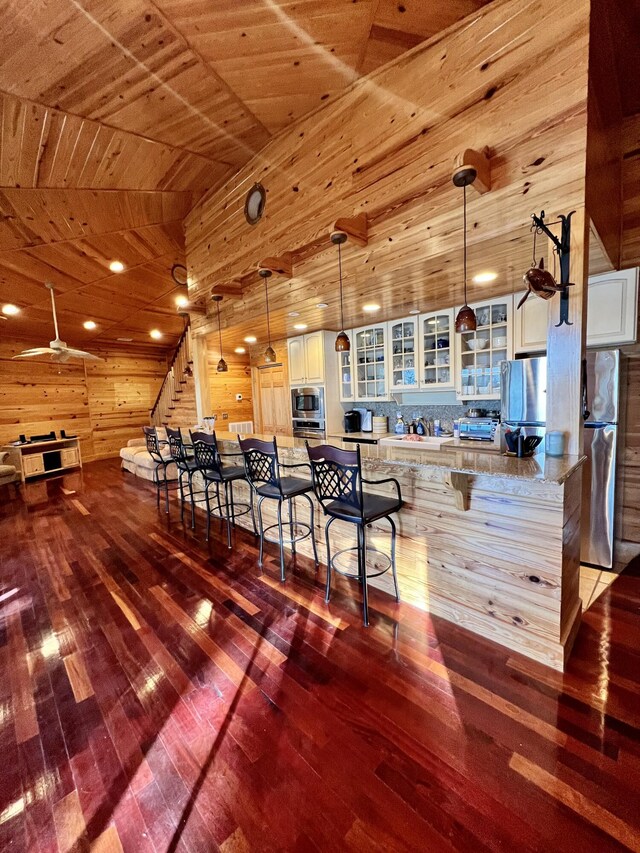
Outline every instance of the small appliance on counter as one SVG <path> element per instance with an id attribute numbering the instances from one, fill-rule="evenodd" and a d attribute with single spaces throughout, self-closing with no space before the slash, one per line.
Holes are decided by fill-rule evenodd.
<path id="1" fill-rule="evenodd" d="M 345 433 L 355 433 L 361 431 L 361 419 L 360 412 L 355 410 L 351 410 L 344 413 L 344 427 Z"/>
<path id="2" fill-rule="evenodd" d="M 459 419 L 459 436 L 461 440 L 466 440 L 485 441 L 492 442 L 495 438 L 495 434 L 499 424 L 499 419 L 488 417 L 464 417 Z"/>
<path id="3" fill-rule="evenodd" d="M 373 414 L 372 410 L 367 409 L 363 408 L 355 408 L 355 406 L 353 411 L 360 413 L 360 432 L 373 432 Z"/>

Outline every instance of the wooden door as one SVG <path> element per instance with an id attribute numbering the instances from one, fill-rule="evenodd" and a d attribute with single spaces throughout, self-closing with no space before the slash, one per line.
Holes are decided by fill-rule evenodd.
<path id="1" fill-rule="evenodd" d="M 266 435 L 291 435 L 290 391 L 282 364 L 268 368 L 261 368 L 257 371 L 259 430 Z"/>

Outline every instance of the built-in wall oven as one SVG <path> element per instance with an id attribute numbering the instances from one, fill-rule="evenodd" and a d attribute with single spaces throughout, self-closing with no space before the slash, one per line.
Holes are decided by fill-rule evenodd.
<path id="1" fill-rule="evenodd" d="M 292 411 L 292 424 L 294 437 L 325 438 L 325 419 L 324 388 L 317 386 L 305 386 L 291 389 Z"/>

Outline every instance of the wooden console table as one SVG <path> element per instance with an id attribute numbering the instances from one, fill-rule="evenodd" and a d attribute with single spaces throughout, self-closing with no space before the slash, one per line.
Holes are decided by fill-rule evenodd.
<path id="1" fill-rule="evenodd" d="M 67 438 L 28 443 L 20 445 L 6 445 L 0 449 L 9 453 L 5 463 L 15 466 L 20 476 L 22 482 L 34 477 L 63 472 L 73 468 L 82 466 L 79 438 Z"/>

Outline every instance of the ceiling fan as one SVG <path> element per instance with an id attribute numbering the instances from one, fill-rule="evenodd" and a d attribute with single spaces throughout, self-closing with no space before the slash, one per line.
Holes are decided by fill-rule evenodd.
<path id="1" fill-rule="evenodd" d="M 49 282 L 45 282 L 45 287 L 50 291 L 55 332 L 55 339 L 50 342 L 50 346 L 30 349 L 26 350 L 12 358 L 28 358 L 51 354 L 51 361 L 58 363 L 65 363 L 72 358 L 95 361 L 103 361 L 103 359 L 97 356 L 84 351 L 68 347 L 66 343 L 60 339 L 59 335 L 55 303 L 54 290 L 53 284 Z"/>

